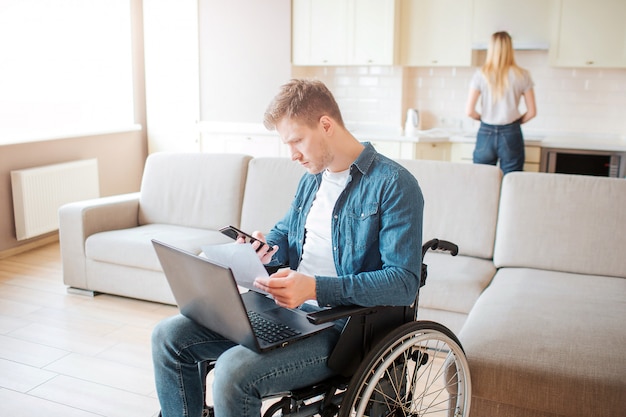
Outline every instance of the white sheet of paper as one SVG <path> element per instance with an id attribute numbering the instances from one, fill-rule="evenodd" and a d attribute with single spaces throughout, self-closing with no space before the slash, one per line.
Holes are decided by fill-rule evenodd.
<path id="1" fill-rule="evenodd" d="M 238 285 L 245 288 L 268 294 L 253 286 L 254 280 L 258 277 L 267 277 L 268 273 L 250 244 L 228 243 L 227 244 L 209 245 L 205 245 L 201 247 L 204 256 L 212 262 L 228 267 L 232 270 L 233 274 Z"/>

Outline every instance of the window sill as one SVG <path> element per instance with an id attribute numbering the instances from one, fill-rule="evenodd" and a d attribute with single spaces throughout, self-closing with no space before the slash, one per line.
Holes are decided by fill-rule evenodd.
<path id="1" fill-rule="evenodd" d="M 0 146 L 7 145 L 13 145 L 25 143 L 65 139 L 94 136 L 140 131 L 142 130 L 141 124 L 132 124 L 134 125 L 120 126 L 116 128 L 111 128 L 72 130 L 59 130 L 55 131 L 47 129 L 46 131 L 38 131 L 35 129 L 0 129 Z"/>

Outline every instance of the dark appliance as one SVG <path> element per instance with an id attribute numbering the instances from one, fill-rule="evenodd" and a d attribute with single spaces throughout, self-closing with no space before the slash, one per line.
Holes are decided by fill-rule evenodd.
<path id="1" fill-rule="evenodd" d="M 608 177 L 626 178 L 626 152 L 601 151 L 573 149 L 547 148 L 542 148 L 542 153 L 540 163 L 540 169 L 542 172 L 586 175 Z"/>

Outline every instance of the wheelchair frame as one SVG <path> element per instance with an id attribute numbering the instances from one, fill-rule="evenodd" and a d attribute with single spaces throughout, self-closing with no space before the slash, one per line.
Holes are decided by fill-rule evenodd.
<path id="1" fill-rule="evenodd" d="M 263 400 L 275 401 L 266 410 L 262 417 L 282 416 L 287 417 L 336 416 L 340 417 L 363 416 L 375 417 L 390 416 L 410 416 L 415 417 L 430 416 L 469 417 L 471 398 L 471 380 L 468 363 L 463 349 L 457 337 L 447 327 L 435 322 L 417 320 L 418 295 L 413 305 L 406 307 L 370 307 L 342 306 L 309 314 L 309 320 L 315 323 L 322 323 L 348 317 L 348 321 L 329 359 L 329 367 L 337 372 L 336 376 L 312 386 L 269 397 Z M 458 252 L 458 247 L 453 243 L 433 238 L 422 246 L 422 260 L 428 250 L 449 252 L 454 257 Z M 200 364 L 203 382 L 215 363 L 204 362 Z M 420 287 L 426 284 L 427 265 L 422 263 Z M 211 407 L 205 405 L 205 416 L 213 416 Z"/>

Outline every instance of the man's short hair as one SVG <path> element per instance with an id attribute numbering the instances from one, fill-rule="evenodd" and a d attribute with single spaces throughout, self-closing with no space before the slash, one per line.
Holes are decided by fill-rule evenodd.
<path id="1" fill-rule="evenodd" d="M 342 116 L 339 107 L 332 94 L 323 82 L 318 80 L 296 79 L 292 79 L 281 87 L 278 94 L 273 99 L 268 106 L 264 116 L 264 125 L 269 130 L 275 130 L 278 123 L 285 117 L 296 120 L 310 127 L 314 127 L 324 115 L 328 116 L 335 120 L 340 126 L 344 127 Z"/>

